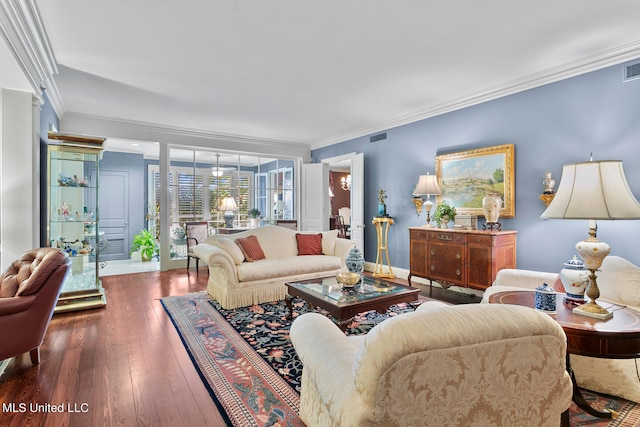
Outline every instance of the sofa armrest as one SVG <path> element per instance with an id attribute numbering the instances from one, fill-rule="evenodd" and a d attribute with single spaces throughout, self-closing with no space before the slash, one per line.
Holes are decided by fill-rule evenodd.
<path id="1" fill-rule="evenodd" d="M 533 290 L 545 283 L 552 287 L 556 285 L 556 281 L 560 281 L 558 273 L 541 272 L 529 270 L 515 269 L 502 269 L 497 274 L 496 279 L 492 285 L 493 286 L 509 286 L 529 289 Z"/>
<path id="2" fill-rule="evenodd" d="M 15 313 L 27 311 L 31 307 L 35 301 L 36 297 L 33 295 L 28 295 L 26 296 L 12 297 L 0 298 L 0 316 L 10 315 Z"/>
<path id="3" fill-rule="evenodd" d="M 234 263 L 232 258 L 228 252 L 213 244 L 207 243 L 199 244 L 193 248 L 193 253 L 199 258 L 204 261 L 210 266 L 215 265 L 218 259 L 223 259 L 227 262 Z"/>
<path id="4" fill-rule="evenodd" d="M 312 381 L 320 399 L 325 407 L 329 408 L 333 420 L 345 420 L 351 411 L 362 411 L 364 406 L 357 395 L 353 375 L 353 370 L 356 356 L 362 340 L 357 337 L 348 337 L 328 318 L 318 313 L 306 313 L 295 319 L 290 330 L 290 337 L 293 345 L 302 362 L 305 376 Z"/>

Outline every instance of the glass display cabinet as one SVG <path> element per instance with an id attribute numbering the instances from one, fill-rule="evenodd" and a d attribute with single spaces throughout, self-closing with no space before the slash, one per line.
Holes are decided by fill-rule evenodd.
<path id="1" fill-rule="evenodd" d="M 98 275 L 100 247 L 106 245 L 98 226 L 99 161 L 102 155 L 104 138 L 89 137 L 50 132 L 47 149 L 48 213 L 47 235 L 49 246 L 60 248 L 67 252 L 71 260 L 71 269 L 63 285 L 59 300 L 55 309 L 55 313 L 101 307 L 106 306 L 106 297 Z"/>

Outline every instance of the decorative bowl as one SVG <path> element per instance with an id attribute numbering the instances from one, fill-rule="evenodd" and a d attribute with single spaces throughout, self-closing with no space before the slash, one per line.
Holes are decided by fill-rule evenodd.
<path id="1" fill-rule="evenodd" d="M 340 283 L 342 287 L 349 288 L 353 287 L 359 282 L 361 277 L 360 273 L 350 272 L 340 272 L 336 274 L 336 280 Z"/>

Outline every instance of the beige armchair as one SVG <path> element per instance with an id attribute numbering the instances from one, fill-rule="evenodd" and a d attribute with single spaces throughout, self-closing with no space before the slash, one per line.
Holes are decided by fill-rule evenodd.
<path id="1" fill-rule="evenodd" d="M 635 402 L 640 403 L 640 378 L 638 374 L 640 363 L 640 358 L 632 359 L 618 359 L 596 358 L 571 354 L 570 359 L 572 368 L 576 377 L 577 384 L 582 388 L 598 392 L 621 397 Z M 601 269 L 597 274 L 597 281 L 600 292 L 599 301 L 623 305 L 640 312 L 640 268 L 622 257 L 610 255 L 604 259 Z M 500 292 L 514 290 L 527 290 L 532 292 L 544 282 L 561 292 L 565 292 L 558 273 L 543 272 L 519 269 L 505 269 L 498 272 L 496 279 L 492 286 L 485 290 L 482 302 L 486 303 L 491 295 Z"/>
<path id="2" fill-rule="evenodd" d="M 40 248 L 26 252 L 19 258 L 13 262 L 0 278 L 0 344 L 0 360 L 15 356 L 26 352 L 30 352 L 32 364 L 39 364 L 39 348 L 42 343 L 60 293 L 62 285 L 70 267 L 68 255 L 59 249 L 51 248 Z"/>
<path id="3" fill-rule="evenodd" d="M 506 426 L 521 425 L 558 426 L 563 412 L 571 405 L 572 383 L 565 369 L 566 337 L 560 326 L 546 315 L 526 307 L 502 305 L 472 305 L 450 306 L 436 302 L 426 302 L 415 311 L 388 319 L 374 327 L 365 336 L 347 337 L 326 317 L 316 313 L 303 314 L 294 321 L 291 328 L 291 340 L 303 364 L 300 403 L 300 416 L 307 426 L 434 426 L 483 425 Z"/>

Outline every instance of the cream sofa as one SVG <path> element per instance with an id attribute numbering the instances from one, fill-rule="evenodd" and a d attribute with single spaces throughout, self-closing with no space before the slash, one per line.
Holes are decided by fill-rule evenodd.
<path id="1" fill-rule="evenodd" d="M 636 402 L 640 403 L 640 359 L 608 359 L 571 355 L 570 360 L 579 386 L 594 391 L 621 397 Z M 640 311 L 640 268 L 623 258 L 611 255 L 606 257 L 601 267 L 601 271 L 597 273 L 597 281 L 601 296 L 598 301 L 619 304 Z M 514 269 L 506 269 L 498 272 L 495 283 L 485 291 L 482 302 L 488 302 L 488 298 L 494 293 L 510 290 L 521 290 L 525 289 L 533 291 L 544 282 L 559 289 L 561 283 L 558 273 L 553 273 Z"/>
<path id="2" fill-rule="evenodd" d="M 209 270 L 208 293 L 221 304 L 222 308 L 229 309 L 284 299 L 286 295 L 285 282 L 331 276 L 345 267 L 345 260 L 349 250 L 353 245 L 352 241 L 337 237 L 337 230 L 322 232 L 322 255 L 310 255 L 298 256 L 296 233 L 315 234 L 319 232 L 301 232 L 278 226 L 267 226 L 229 235 L 210 235 L 205 241 L 194 248 L 194 254 L 207 263 Z M 256 236 L 266 258 L 252 262 L 246 262 L 243 253 L 235 243 L 236 239 L 251 236 Z"/>
<path id="3" fill-rule="evenodd" d="M 481 425 L 502 426 L 559 426 L 562 413 L 571 405 L 572 385 L 565 367 L 566 337 L 560 326 L 546 315 L 527 307 L 480 304 L 452 306 L 434 301 L 423 303 L 416 311 L 387 319 L 362 336 L 347 336 L 327 317 L 317 313 L 305 313 L 294 320 L 290 332 L 291 340 L 303 364 L 300 399 L 300 417 L 309 427 L 320 426 L 360 427 L 379 426 L 457 426 Z"/>

